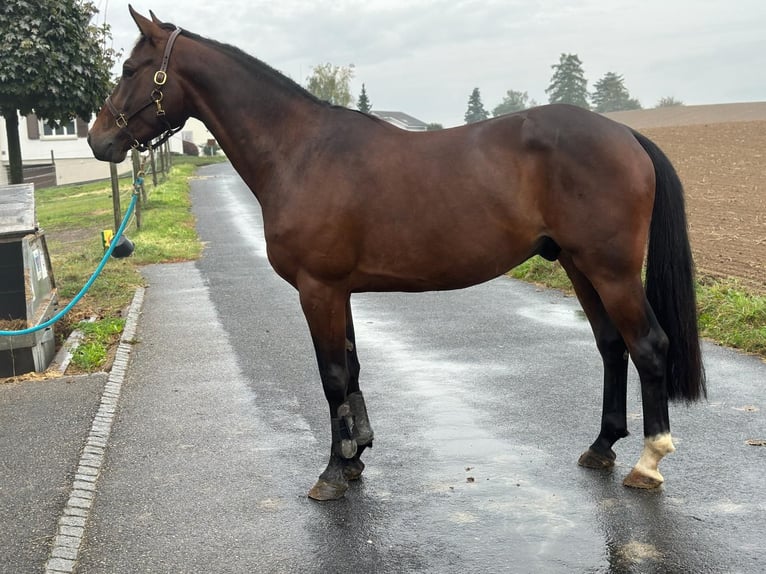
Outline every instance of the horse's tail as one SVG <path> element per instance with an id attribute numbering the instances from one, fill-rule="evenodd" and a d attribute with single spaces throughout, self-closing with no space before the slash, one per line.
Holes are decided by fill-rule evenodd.
<path id="1" fill-rule="evenodd" d="M 660 325 L 669 339 L 666 376 L 668 395 L 670 399 L 692 402 L 706 396 L 705 372 L 702 363 L 698 330 L 693 261 L 689 242 L 682 184 L 671 162 L 658 146 L 640 133 L 633 131 L 634 136 L 655 164 L 656 190 L 649 235 L 646 276 L 646 290 L 647 298 Z"/>

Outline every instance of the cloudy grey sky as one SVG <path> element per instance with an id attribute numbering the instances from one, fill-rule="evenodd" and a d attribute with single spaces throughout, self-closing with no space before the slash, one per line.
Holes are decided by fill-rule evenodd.
<path id="1" fill-rule="evenodd" d="M 607 71 L 622 74 L 629 92 L 646 107 L 653 107 L 661 97 L 672 96 L 690 105 L 766 100 L 766 1 L 758 0 L 326 0 L 132 0 L 133 7 L 146 16 L 151 8 L 158 17 L 202 35 L 237 46 L 303 84 L 315 64 L 355 65 L 353 92 L 357 97 L 364 82 L 374 109 L 403 111 L 427 122 L 440 122 L 446 127 L 461 124 L 472 88 L 479 87 L 485 107 L 490 111 L 500 102 L 507 90 L 527 91 L 536 102 L 545 104 L 553 66 L 562 52 L 579 54 L 590 89 Z M 138 35 L 124 1 L 95 0 L 113 31 L 115 48 L 122 49 L 126 58 Z"/>

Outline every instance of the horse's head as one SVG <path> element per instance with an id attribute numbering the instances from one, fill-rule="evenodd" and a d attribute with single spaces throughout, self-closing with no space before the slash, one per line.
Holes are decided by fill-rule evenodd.
<path id="1" fill-rule="evenodd" d="M 88 141 L 96 158 L 104 161 L 121 162 L 132 147 L 141 150 L 149 149 L 151 140 L 160 136 L 166 139 L 182 127 L 189 115 L 185 108 L 181 84 L 178 76 L 174 74 L 178 58 L 174 51 L 175 42 L 181 30 L 161 22 L 152 13 L 152 20 L 145 18 L 130 7 L 130 12 L 142 35 L 124 64 L 121 78 L 99 113 L 88 135 Z"/>

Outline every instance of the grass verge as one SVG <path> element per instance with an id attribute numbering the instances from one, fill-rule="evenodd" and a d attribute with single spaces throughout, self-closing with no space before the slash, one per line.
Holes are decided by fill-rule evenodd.
<path id="1" fill-rule="evenodd" d="M 142 207 L 141 228 L 137 230 L 135 215 L 125 233 L 135 245 L 134 255 L 125 259 L 111 259 L 82 301 L 56 327 L 57 337 L 63 341 L 75 327 L 84 332 L 84 339 L 72 359 L 70 369 L 81 372 L 93 372 L 108 366 L 109 350 L 118 340 L 124 324 L 122 317 L 137 288 L 145 283 L 138 267 L 148 264 L 190 260 L 200 256 L 201 246 L 196 234 L 189 196 L 189 178 L 198 167 L 217 159 L 177 156 L 167 177 L 154 188 L 149 177 L 146 185 L 148 200 Z M 103 256 L 101 231 L 113 228 L 114 220 L 110 182 L 105 181 L 83 185 L 61 186 L 37 190 L 36 195 L 37 216 L 41 227 L 45 232 L 61 307 L 73 298 L 89 278 Z M 120 201 L 124 211 L 130 201 L 133 189 L 131 178 L 120 179 Z M 95 317 L 95 322 L 82 322 Z"/>
<path id="2" fill-rule="evenodd" d="M 766 358 L 766 296 L 750 292 L 732 279 L 722 279 L 699 276 L 696 288 L 700 331 L 701 335 L 723 345 L 731 347 Z M 556 262 L 549 262 L 537 256 L 532 258 L 510 272 L 511 276 L 523 280 L 572 293 L 572 287 L 562 267 Z"/>

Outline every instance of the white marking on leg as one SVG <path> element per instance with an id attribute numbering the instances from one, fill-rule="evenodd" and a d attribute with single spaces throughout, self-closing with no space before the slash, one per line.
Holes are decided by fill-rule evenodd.
<path id="1" fill-rule="evenodd" d="M 658 463 L 664 456 L 675 451 L 670 433 L 662 433 L 651 437 L 644 438 L 644 448 L 640 458 L 635 467 L 635 469 L 645 476 L 653 478 L 664 483 L 664 479 L 658 470 Z"/>

